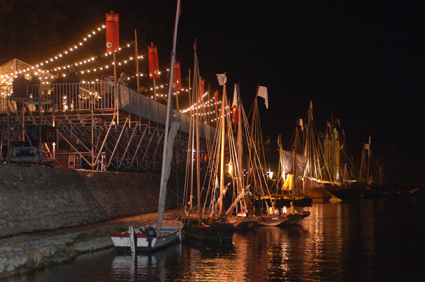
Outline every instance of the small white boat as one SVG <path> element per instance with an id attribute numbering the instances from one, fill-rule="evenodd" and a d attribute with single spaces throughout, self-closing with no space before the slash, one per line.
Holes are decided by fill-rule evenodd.
<path id="1" fill-rule="evenodd" d="M 179 240 L 181 240 L 183 223 L 180 221 L 173 221 L 163 221 L 159 232 L 157 232 L 157 225 L 148 225 L 137 228 L 130 226 L 128 231 L 117 234 L 109 234 L 118 252 L 131 252 L 134 247 L 135 252 L 146 251 L 153 251 L 167 246 Z"/>

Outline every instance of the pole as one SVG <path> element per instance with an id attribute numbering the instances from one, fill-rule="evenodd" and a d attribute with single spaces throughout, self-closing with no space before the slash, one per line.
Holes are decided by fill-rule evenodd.
<path id="1" fill-rule="evenodd" d="M 178 94 L 179 94 L 177 90 L 176 92 L 176 107 L 177 111 L 179 111 L 179 107 Z"/>
<path id="2" fill-rule="evenodd" d="M 93 171 L 95 169 L 95 165 L 96 165 L 94 161 L 94 115 L 93 110 L 94 106 L 93 104 L 91 111 L 91 161 L 92 165 L 91 166 Z"/>
<path id="3" fill-rule="evenodd" d="M 119 116 L 118 99 L 118 90 L 117 79 L 116 62 L 116 53 L 115 50 L 113 54 L 114 68 L 114 86 L 115 84 L 114 91 L 114 97 L 115 105 L 117 120 L 117 124 L 119 124 Z"/>
<path id="4" fill-rule="evenodd" d="M 176 92 L 176 107 L 177 111 L 179 111 L 179 107 L 178 94 L 180 93 Z"/>
<path id="5" fill-rule="evenodd" d="M 190 106 L 191 99 L 191 89 L 190 84 L 191 74 L 191 70 L 189 69 L 188 85 L 189 101 L 189 108 L 191 105 Z"/>
<path id="6" fill-rule="evenodd" d="M 172 85 L 174 69 L 175 55 L 176 49 L 177 33 L 178 21 L 179 17 L 178 16 L 180 12 L 180 4 L 181 0 L 178 0 L 177 7 L 175 23 L 173 48 L 172 53 L 171 67 L 170 74 L 170 79 L 171 83 L 169 83 L 168 95 L 167 100 L 168 100 L 167 105 L 166 123 L 165 128 L 164 146 L 163 153 L 163 158 L 161 174 L 160 191 L 160 200 L 159 205 L 165 205 L 165 199 L 166 193 L 165 181 L 164 176 L 166 161 L 165 161 L 167 153 L 168 134 L 170 123 L 170 115 L 172 100 L 171 101 L 172 89 Z M 162 223 L 162 218 L 158 217 L 157 228 L 158 232 L 160 231 Z M 162 198 L 163 203 L 160 202 Z"/>
<path id="7" fill-rule="evenodd" d="M 198 210 L 201 211 L 201 203 L 200 186 L 200 164 L 199 139 L 199 116 L 200 110 L 197 102 L 196 113 L 196 152 L 197 172 L 197 196 Z M 198 220 L 198 226 L 201 226 L 202 221 L 201 212 L 198 212 L 199 217 Z M 197 87 L 196 89 L 197 93 L 196 92 L 194 96 L 198 99 L 196 99 L 198 103 L 200 100 L 199 96 L 196 94 L 200 92 L 199 91 Z M 197 76 L 199 76 L 199 72 L 198 71 Z M 195 74 L 197 70 L 195 68 Z"/>
<path id="8" fill-rule="evenodd" d="M 190 140 L 191 140 L 190 160 L 191 168 L 190 187 L 191 191 L 190 192 L 191 197 L 193 194 L 193 177 L 194 171 L 193 167 L 194 151 L 194 131 L 195 131 L 193 123 L 191 122 L 193 128 L 191 128 L 191 131 L 192 135 Z M 191 95 L 190 86 L 190 68 L 189 70 L 189 98 L 190 114 L 191 120 L 193 117 L 193 108 L 191 107 L 191 103 L 193 103 Z M 192 208 L 192 198 L 190 198 L 190 208 Z"/>
<path id="9" fill-rule="evenodd" d="M 223 201 L 222 196 L 223 198 L 224 180 L 224 156 L 225 136 L 225 109 L 224 105 L 227 98 L 226 97 L 226 84 L 224 84 L 223 87 L 222 109 L 221 112 L 221 124 L 222 128 L 221 133 L 221 153 L 220 162 L 221 160 L 220 169 L 220 186 L 219 207 L 220 205 L 219 211 L 219 215 L 221 215 L 222 211 L 222 205 Z"/>
<path id="10" fill-rule="evenodd" d="M 9 105 L 10 101 L 10 99 L 7 95 L 6 102 L 7 100 L 7 163 L 11 162 L 10 161 L 10 154 L 11 150 L 10 145 L 10 109 Z"/>
<path id="11" fill-rule="evenodd" d="M 210 101 L 210 84 L 208 84 L 207 101 Z M 209 126 L 211 123 L 211 119 L 210 121 L 208 115 L 206 115 L 207 123 Z"/>
<path id="12" fill-rule="evenodd" d="M 154 98 L 155 102 L 157 100 L 156 93 L 156 87 L 155 72 L 153 77 L 154 92 Z M 153 47 L 153 42 L 151 42 L 151 46 Z M 170 71 L 171 73 L 171 70 Z"/>
<path id="13" fill-rule="evenodd" d="M 135 53 L 136 72 L 137 89 L 138 91 L 139 89 L 139 71 L 138 52 L 137 35 L 137 31 L 135 28 L 135 39 L 134 43 Z"/>

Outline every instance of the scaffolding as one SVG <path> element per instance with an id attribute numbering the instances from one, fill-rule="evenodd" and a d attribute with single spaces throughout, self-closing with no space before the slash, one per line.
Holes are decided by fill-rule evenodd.
<path id="1" fill-rule="evenodd" d="M 0 86 L 0 123 L 2 146 L 2 163 L 16 162 L 25 164 L 31 162 L 14 154 L 14 144 L 26 142 L 28 147 L 37 149 L 38 158 L 34 158 L 35 162 L 55 167 L 74 169 L 81 168 L 97 170 L 136 171 L 160 171 L 161 166 L 166 114 L 166 106 L 120 84 L 99 82 L 95 83 L 61 84 L 38 85 L 36 89 L 29 87 L 28 93 L 22 97 L 14 97 L 11 86 Z M 174 110 L 170 118 L 181 123 L 181 127 L 175 143 L 174 158 L 176 163 L 185 164 L 190 120 L 189 116 Z M 216 129 L 204 123 L 200 127 L 200 136 L 202 140 L 201 151 L 206 153 L 206 139 L 212 140 Z"/>

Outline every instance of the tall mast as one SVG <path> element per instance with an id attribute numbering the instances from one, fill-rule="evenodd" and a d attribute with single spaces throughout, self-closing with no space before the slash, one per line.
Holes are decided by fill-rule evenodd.
<path id="1" fill-rule="evenodd" d="M 220 161 L 220 189 L 219 204 L 220 208 L 219 211 L 219 215 L 223 214 L 222 213 L 222 204 L 223 200 L 222 198 L 224 187 L 224 157 L 225 137 L 225 107 L 224 105 L 227 98 L 226 97 L 226 84 L 224 84 L 223 87 L 222 110 L 221 108 L 221 128 L 222 126 L 221 135 L 221 140 Z"/>
<path id="2" fill-rule="evenodd" d="M 239 175 L 241 187 L 244 187 L 244 178 L 242 177 L 243 173 L 242 160 L 243 151 L 242 134 L 242 120 L 241 107 L 242 107 L 239 95 L 240 91 L 238 91 L 238 117 L 238 130 L 237 135 L 238 155 L 238 159 Z M 238 86 L 239 88 L 239 83 Z"/>
<path id="3" fill-rule="evenodd" d="M 167 180 L 165 178 L 166 161 L 165 160 L 167 155 L 168 131 L 170 120 L 170 115 L 172 99 L 171 100 L 172 94 L 172 84 L 173 79 L 175 58 L 177 37 L 178 23 L 180 11 L 180 4 L 181 0 L 178 0 L 177 5 L 175 21 L 175 25 L 173 41 L 173 48 L 171 58 L 170 81 L 169 85 L 168 94 L 167 101 L 168 99 L 167 105 L 167 109 L 165 131 L 163 157 L 161 174 L 160 187 L 160 191 L 158 207 L 158 211 L 157 230 L 160 231 L 162 223 L 165 210 L 166 192 L 166 184 Z"/>
<path id="4" fill-rule="evenodd" d="M 199 142 L 199 104 L 200 100 L 199 97 L 199 93 L 200 89 L 198 88 L 199 86 L 199 70 L 197 58 L 196 48 L 194 48 L 195 58 L 195 63 L 196 63 L 194 72 L 194 76 L 196 75 L 196 79 L 194 78 L 194 83 L 196 83 L 198 87 L 197 86 L 194 90 L 197 92 L 193 93 L 196 98 L 197 103 L 196 104 L 196 153 L 197 175 L 197 196 L 198 216 L 198 223 L 199 227 L 202 223 L 201 209 L 200 176 L 200 154 L 199 149 L 200 151 Z"/>

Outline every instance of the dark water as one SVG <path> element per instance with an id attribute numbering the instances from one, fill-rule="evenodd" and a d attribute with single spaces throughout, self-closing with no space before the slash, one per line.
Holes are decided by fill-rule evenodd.
<path id="1" fill-rule="evenodd" d="M 112 249 L 79 257 L 72 262 L 54 266 L 17 278 L 10 279 L 5 281 L 162 281 L 362 281 L 425 281 L 425 227 L 425 203 L 423 198 L 383 198 L 359 200 L 335 204 L 329 203 L 313 203 L 312 207 L 304 209 L 311 211 L 311 216 L 306 218 L 297 226 L 288 228 L 262 227 L 243 233 L 235 233 L 233 244 L 226 246 L 196 244 L 184 242 L 150 255 L 138 255 L 135 261 L 129 256 L 117 256 Z"/>

